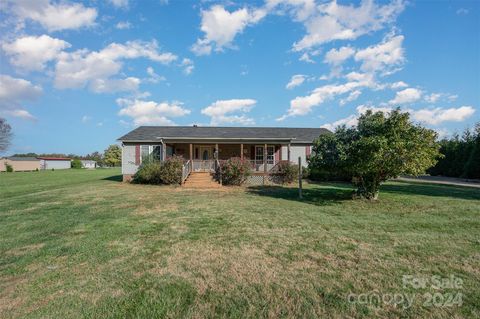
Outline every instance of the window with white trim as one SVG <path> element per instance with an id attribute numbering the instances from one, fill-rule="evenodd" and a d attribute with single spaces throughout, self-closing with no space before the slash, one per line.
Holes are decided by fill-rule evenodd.
<path id="1" fill-rule="evenodd" d="M 264 155 L 264 146 L 256 146 L 255 149 L 255 161 L 258 165 L 263 163 Z M 275 162 L 275 146 L 269 145 L 267 147 L 267 164 L 274 164 Z"/>
<path id="2" fill-rule="evenodd" d="M 162 145 L 141 145 L 141 160 L 143 161 L 147 159 L 161 160 Z"/>
<path id="3" fill-rule="evenodd" d="M 267 164 L 274 164 L 275 156 L 275 147 L 273 146 L 267 146 Z"/>

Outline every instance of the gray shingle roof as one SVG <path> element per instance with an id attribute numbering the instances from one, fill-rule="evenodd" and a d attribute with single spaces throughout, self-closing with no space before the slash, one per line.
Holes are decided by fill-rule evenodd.
<path id="1" fill-rule="evenodd" d="M 185 138 L 198 139 L 214 138 L 223 139 L 277 139 L 282 140 L 291 139 L 296 142 L 311 142 L 321 134 L 329 133 L 330 131 L 324 128 L 294 128 L 272 127 L 205 127 L 183 126 L 141 126 L 121 137 L 118 140 L 125 142 L 132 141 L 157 141 L 162 138 L 166 139 L 171 138 L 178 138 L 187 139 Z"/>

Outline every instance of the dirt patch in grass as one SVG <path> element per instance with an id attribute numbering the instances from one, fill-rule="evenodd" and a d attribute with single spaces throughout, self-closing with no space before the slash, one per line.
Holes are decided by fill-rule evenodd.
<path id="1" fill-rule="evenodd" d="M 178 205 L 174 203 L 165 203 L 161 205 L 157 205 L 153 207 L 149 207 L 141 206 L 136 208 L 133 212 L 134 215 L 144 216 L 148 216 L 158 214 L 156 213 L 170 212 L 174 212 L 178 210 Z"/>
<path id="2" fill-rule="evenodd" d="M 26 277 L 12 276 L 7 278 L 3 277 L 0 277 L 0 318 L 4 314 L 13 310 L 23 305 L 25 301 L 21 294 L 16 295 L 16 289 L 29 281 Z"/>
<path id="3" fill-rule="evenodd" d="M 45 244 L 43 243 L 37 243 L 39 244 L 27 245 L 22 247 L 16 248 L 6 251 L 6 255 L 21 256 L 37 251 L 44 247 Z"/>
<path id="4" fill-rule="evenodd" d="M 151 270 L 152 273 L 159 275 L 166 275 L 180 277 L 192 283 L 202 295 L 206 290 L 212 290 L 220 292 L 234 289 L 240 285 L 251 285 L 253 284 L 264 285 L 279 281 L 279 274 L 283 271 L 280 263 L 274 258 L 269 256 L 259 249 L 251 246 L 233 247 L 222 247 L 204 243 L 192 244 L 187 244 L 184 243 L 175 245 L 172 249 L 171 253 L 167 258 L 165 267 L 158 265 Z"/>

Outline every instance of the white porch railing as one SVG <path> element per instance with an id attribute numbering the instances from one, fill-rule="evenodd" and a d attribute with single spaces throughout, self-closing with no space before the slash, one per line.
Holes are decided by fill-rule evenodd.
<path id="1" fill-rule="evenodd" d="M 193 160 L 192 164 L 194 173 L 195 172 L 213 172 L 215 169 L 215 160 Z"/>
<path id="2" fill-rule="evenodd" d="M 264 172 L 264 164 L 263 160 L 250 160 L 252 171 L 259 172 Z M 267 168 L 267 172 L 271 170 L 275 165 L 276 164 L 272 161 L 268 161 L 266 164 Z"/>
<path id="3" fill-rule="evenodd" d="M 184 184 L 186 179 L 187 179 L 191 172 L 191 163 L 189 159 L 188 161 L 183 164 L 182 171 L 182 178 L 181 183 Z"/>

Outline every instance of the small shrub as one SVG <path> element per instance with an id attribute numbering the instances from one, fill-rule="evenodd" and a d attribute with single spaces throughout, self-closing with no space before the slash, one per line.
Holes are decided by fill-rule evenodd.
<path id="1" fill-rule="evenodd" d="M 150 160 L 144 160 L 138 170 L 133 177 L 132 181 L 135 183 L 148 184 L 161 184 L 162 182 L 160 178 L 161 167 L 162 165 L 160 161 Z"/>
<path id="2" fill-rule="evenodd" d="M 221 163 L 222 177 L 222 184 L 227 185 L 241 185 L 246 182 L 247 179 L 251 172 L 251 163 L 247 160 L 243 160 L 237 157 L 233 157 Z"/>
<path id="3" fill-rule="evenodd" d="M 289 161 L 281 161 L 283 162 L 279 162 L 276 166 L 275 172 L 272 174 L 277 177 L 278 177 L 281 182 L 285 184 L 293 183 L 294 181 L 298 179 L 298 165 L 293 164 L 288 162 Z"/>
<path id="4" fill-rule="evenodd" d="M 148 184 L 180 184 L 181 182 L 183 162 L 183 158 L 178 156 L 173 156 L 162 162 L 154 159 L 144 160 L 142 164 L 134 176 L 132 181 L 135 183 Z"/>
<path id="5" fill-rule="evenodd" d="M 167 158 L 162 164 L 160 172 L 160 177 L 161 181 L 165 184 L 180 184 L 182 176 L 183 158 L 179 156 L 174 156 Z"/>
<path id="6" fill-rule="evenodd" d="M 6 167 L 6 172 L 13 172 L 14 170 L 12 165 L 6 163 L 5 165 Z"/>
<path id="7" fill-rule="evenodd" d="M 78 159 L 74 159 L 71 163 L 71 168 L 76 169 L 80 169 L 82 168 L 82 164 L 80 160 Z"/>

